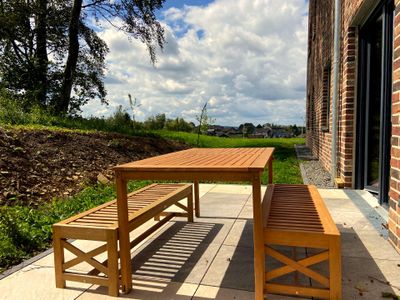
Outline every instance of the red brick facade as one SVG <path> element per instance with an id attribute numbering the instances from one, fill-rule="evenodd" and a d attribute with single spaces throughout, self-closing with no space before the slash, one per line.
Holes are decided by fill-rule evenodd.
<path id="1" fill-rule="evenodd" d="M 331 147 L 332 109 L 331 104 L 333 85 L 333 50 L 334 28 L 334 0 L 310 0 L 309 21 L 308 79 L 307 84 L 307 143 L 312 150 L 313 154 L 317 156 L 327 170 L 331 170 Z M 359 27 L 372 11 L 378 0 L 342 0 L 341 25 L 341 42 L 339 96 L 337 107 L 338 114 L 337 155 L 337 174 L 345 183 L 345 187 L 354 187 L 355 165 L 355 151 L 357 94 L 358 34 Z M 389 237 L 390 241 L 400 253 L 400 0 L 395 0 L 394 44 L 392 118 L 392 129 L 391 144 L 389 208 Z M 330 80 L 325 79 L 330 74 Z"/>
<path id="2" fill-rule="evenodd" d="M 391 154 L 391 171 L 389 209 L 389 221 L 388 225 L 389 229 L 389 238 L 393 245 L 400 251 L 400 0 L 396 0 L 395 5 L 394 38 L 393 84 L 392 107 L 392 121 Z"/>

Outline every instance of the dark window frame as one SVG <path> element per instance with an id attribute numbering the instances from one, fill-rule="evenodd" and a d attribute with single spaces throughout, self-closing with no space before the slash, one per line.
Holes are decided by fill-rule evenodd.
<path id="1" fill-rule="evenodd" d="M 357 133 L 355 142 L 356 150 L 355 168 L 356 172 L 355 179 L 355 188 L 360 189 L 365 189 L 378 193 L 380 204 L 388 202 L 390 171 L 391 106 L 392 92 L 392 78 L 393 74 L 392 70 L 393 56 L 394 0 L 384 0 L 378 6 L 365 23 L 360 28 L 359 58 L 358 71 L 359 76 L 358 81 L 357 116 L 356 131 Z M 364 132 L 368 122 L 366 115 L 367 104 L 365 100 L 368 98 L 368 70 L 369 66 L 368 47 L 368 25 L 375 21 L 380 15 L 383 15 L 383 42 L 384 48 L 383 52 L 382 75 L 381 80 L 382 84 L 381 95 L 381 131 L 380 136 L 382 140 L 380 147 L 380 159 L 379 189 L 375 190 L 369 187 L 366 183 L 366 154 L 364 149 L 368 143 L 368 135 Z"/>
<path id="2" fill-rule="evenodd" d="M 329 132 L 330 128 L 331 96 L 331 89 L 332 91 L 331 84 L 332 84 L 331 79 L 331 64 L 332 63 L 328 62 L 324 69 L 323 74 L 322 106 L 321 111 L 321 130 L 324 132 Z"/>

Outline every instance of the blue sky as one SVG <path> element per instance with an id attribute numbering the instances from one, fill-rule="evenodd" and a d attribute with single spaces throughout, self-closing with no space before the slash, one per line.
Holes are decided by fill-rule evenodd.
<path id="1" fill-rule="evenodd" d="M 162 10 L 166 10 L 172 7 L 178 8 L 182 8 L 184 5 L 195 6 L 205 6 L 210 3 L 214 1 L 210 0 L 192 0 L 188 1 L 182 0 L 166 0 Z"/>
<path id="2" fill-rule="evenodd" d="M 266 0 L 250 1 L 246 0 L 184 1 L 166 1 L 164 8 L 157 14 L 165 27 L 166 43 L 164 51 L 158 53 L 158 62 L 153 66 L 150 62 L 146 47 L 137 40 L 129 41 L 123 33 L 117 32 L 106 24 L 101 35 L 110 47 L 110 52 L 107 58 L 107 71 L 105 83 L 108 91 L 109 106 L 101 106 L 96 100 L 84 107 L 84 115 L 108 116 L 113 113 L 118 105 L 128 107 L 128 93 L 136 98 L 141 105 L 134 110 L 136 119 L 141 120 L 158 113 L 165 113 L 169 118 L 181 117 L 193 122 L 205 101 L 209 102 L 208 114 L 220 125 L 238 125 L 244 122 L 251 122 L 255 124 L 274 123 L 304 125 L 307 46 L 307 2 L 296 0 Z"/>

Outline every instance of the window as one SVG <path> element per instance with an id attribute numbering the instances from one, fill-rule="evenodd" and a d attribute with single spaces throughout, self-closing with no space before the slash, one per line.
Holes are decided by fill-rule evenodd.
<path id="1" fill-rule="evenodd" d="M 331 65 L 329 62 L 325 68 L 324 67 L 323 78 L 323 88 L 321 116 L 321 127 L 322 131 L 329 131 L 330 110 L 331 98 Z"/>

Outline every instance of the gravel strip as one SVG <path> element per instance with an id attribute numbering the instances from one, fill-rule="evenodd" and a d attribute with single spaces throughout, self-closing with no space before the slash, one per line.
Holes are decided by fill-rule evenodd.
<path id="1" fill-rule="evenodd" d="M 312 184 L 320 188 L 334 188 L 334 185 L 332 181 L 330 173 L 325 170 L 322 165 L 319 161 L 303 161 L 300 163 L 301 173 L 303 180 L 304 184 Z"/>
<path id="2" fill-rule="evenodd" d="M 331 177 L 330 173 L 326 171 L 322 165 L 317 158 L 313 156 L 310 150 L 307 146 L 303 145 L 295 145 L 297 157 L 300 161 L 300 169 L 304 184 L 312 184 L 320 188 L 334 188 L 334 184 Z"/>

